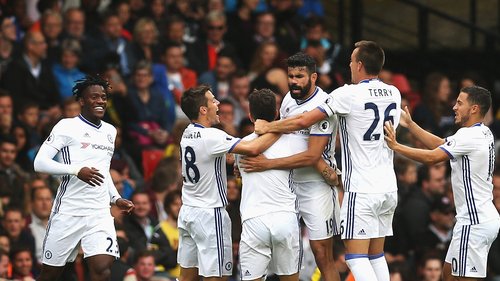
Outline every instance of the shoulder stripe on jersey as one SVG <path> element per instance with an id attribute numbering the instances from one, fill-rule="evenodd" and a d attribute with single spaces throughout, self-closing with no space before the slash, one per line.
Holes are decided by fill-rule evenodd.
<path id="1" fill-rule="evenodd" d="M 242 140 L 240 138 L 238 141 L 234 143 L 228 151 L 228 153 L 231 153 L 236 145 Z"/>
<path id="2" fill-rule="evenodd" d="M 64 195 L 70 180 L 70 176 L 65 174 L 62 178 L 59 189 L 56 196 L 54 212 L 57 213 L 59 212 L 59 209 L 62 202 L 62 198 Z M 69 147 L 63 147 L 60 152 L 62 157 L 63 163 L 66 164 L 71 164 L 70 154 L 69 151 Z"/>
<path id="3" fill-rule="evenodd" d="M 224 185 L 224 180 L 222 174 L 222 156 L 218 156 L 220 157 L 216 157 L 214 164 L 216 181 L 217 183 L 218 192 L 223 206 L 225 206 L 228 204 L 227 197 L 227 189 L 225 183 Z"/>
<path id="4" fill-rule="evenodd" d="M 464 190 L 465 194 L 464 194 L 467 205 L 470 222 L 473 226 L 474 225 L 479 223 L 479 221 L 476 204 L 475 203 L 471 178 L 470 161 L 468 156 L 464 155 L 462 158 L 462 166 L 463 178 Z"/>
<path id="5" fill-rule="evenodd" d="M 217 246 L 218 260 L 218 265 L 219 277 L 223 277 L 224 251 L 223 228 L 223 224 L 222 219 L 221 212 L 220 208 L 214 208 L 215 227 L 216 233 Z"/>
<path id="6" fill-rule="evenodd" d="M 86 119 L 80 114 L 79 116 L 78 114 L 79 119 L 83 121 L 85 123 L 93 127 L 98 129 L 102 127 L 102 123 L 101 121 L 99 125 L 95 125 L 95 124 Z"/>
<path id="7" fill-rule="evenodd" d="M 471 226 L 469 225 L 463 225 L 462 228 L 461 232 L 460 241 L 458 267 L 458 276 L 463 277 L 465 277 L 466 271 L 468 246 L 470 231 Z"/>
<path id="8" fill-rule="evenodd" d="M 343 164 L 342 168 L 345 175 L 341 178 L 343 179 L 344 191 L 349 192 L 350 186 L 350 181 L 352 173 L 352 163 L 350 155 L 349 144 L 349 139 L 346 122 L 346 117 L 339 116 L 339 125 L 341 132 L 341 136 L 342 158 L 342 164 Z"/>

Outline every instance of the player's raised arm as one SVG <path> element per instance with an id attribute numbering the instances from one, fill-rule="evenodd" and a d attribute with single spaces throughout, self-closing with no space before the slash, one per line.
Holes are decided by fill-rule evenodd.
<path id="1" fill-rule="evenodd" d="M 396 152 L 405 156 L 413 160 L 429 165 L 435 164 L 449 159 L 448 154 L 441 149 L 437 147 L 432 150 L 412 148 L 401 144 L 397 142 L 394 128 L 390 122 L 386 122 L 384 126 L 385 135 L 385 139 L 389 147 Z"/>
<path id="2" fill-rule="evenodd" d="M 310 127 L 311 126 L 321 120 L 327 117 L 326 114 L 319 109 L 315 109 L 310 111 L 281 120 L 269 122 L 262 120 L 256 120 L 255 125 L 255 132 L 258 134 L 262 134 L 270 132 L 277 132 L 281 133 L 290 132 Z"/>
<path id="3" fill-rule="evenodd" d="M 412 135 L 413 135 L 429 149 L 434 149 L 445 142 L 443 139 L 427 131 L 420 127 L 417 123 L 412 120 L 410 113 L 407 106 L 403 109 L 405 110 L 401 111 L 401 115 L 400 124 L 404 127 L 408 129 Z"/>

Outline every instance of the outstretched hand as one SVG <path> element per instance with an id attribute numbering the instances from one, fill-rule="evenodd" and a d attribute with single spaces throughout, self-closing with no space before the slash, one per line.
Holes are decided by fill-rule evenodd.
<path id="1" fill-rule="evenodd" d="M 254 123 L 254 129 L 255 133 L 259 135 L 264 134 L 268 132 L 268 130 L 267 126 L 269 122 L 261 119 L 257 119 Z"/>
<path id="2" fill-rule="evenodd" d="M 408 128 L 411 123 L 413 121 L 410 114 L 408 107 L 409 106 L 405 106 L 403 110 L 401 112 L 400 123 L 403 127 Z"/>
<path id="3" fill-rule="evenodd" d="M 125 213 L 130 213 L 135 207 L 135 205 L 130 201 L 126 199 L 120 198 L 115 202 L 115 203 L 117 207 L 119 207 L 122 212 Z"/>
<path id="4" fill-rule="evenodd" d="M 261 154 L 254 157 L 244 157 L 240 159 L 240 164 L 241 168 L 243 168 L 245 172 L 256 172 L 263 171 L 268 169 L 265 165 L 267 158 L 263 155 Z"/>
<path id="5" fill-rule="evenodd" d="M 94 187 L 95 186 L 100 186 L 104 181 L 104 177 L 100 172 L 99 174 L 99 170 L 93 167 L 89 168 L 90 167 L 85 167 L 81 168 L 77 175 L 77 177 L 81 180 Z"/>
<path id="6" fill-rule="evenodd" d="M 384 124 L 384 128 L 385 134 L 384 138 L 386 142 L 390 149 L 394 149 L 394 147 L 398 145 L 396 138 L 395 130 L 391 122 L 390 121 L 386 121 Z"/>

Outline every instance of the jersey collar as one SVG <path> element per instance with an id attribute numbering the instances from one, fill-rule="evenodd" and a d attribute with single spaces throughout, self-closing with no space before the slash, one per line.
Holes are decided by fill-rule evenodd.
<path id="1" fill-rule="evenodd" d="M 316 85 L 315 90 L 312 95 L 308 98 L 304 100 L 296 99 L 295 100 L 297 104 L 297 105 L 301 105 L 307 102 L 313 98 L 318 92 L 319 90 L 317 86 Z"/>
<path id="2" fill-rule="evenodd" d="M 102 122 L 99 123 L 99 125 L 97 125 L 84 118 L 80 113 L 78 116 L 80 119 L 81 120 L 85 123 L 97 129 L 100 129 L 102 125 Z"/>
<path id="3" fill-rule="evenodd" d="M 194 127 L 202 128 L 206 128 L 204 126 L 198 123 L 192 123 Z"/>
<path id="4" fill-rule="evenodd" d="M 357 83 L 359 84 L 364 83 L 368 83 L 372 81 L 380 81 L 380 79 L 376 78 L 372 78 L 370 79 L 366 79 L 362 80 L 359 82 Z"/>

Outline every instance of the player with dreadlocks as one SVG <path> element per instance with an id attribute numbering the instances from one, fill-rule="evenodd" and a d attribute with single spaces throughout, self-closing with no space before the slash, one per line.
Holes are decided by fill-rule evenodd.
<path id="1" fill-rule="evenodd" d="M 89 268 L 91 281 L 109 280 L 111 264 L 119 254 L 113 219 L 110 213 L 110 203 L 115 204 L 123 211 L 130 212 L 134 207 L 133 203 L 120 197 L 114 185 L 109 172 L 116 134 L 116 130 L 112 125 L 102 121 L 106 108 L 109 83 L 99 77 L 88 76 L 75 82 L 73 94 L 81 107 L 81 114 L 76 117 L 63 119 L 56 124 L 38 152 L 34 162 L 35 171 L 61 176 L 61 182 L 54 202 L 43 245 L 43 265 L 38 281 L 58 280 L 67 262 L 74 261 L 80 243 Z"/>

